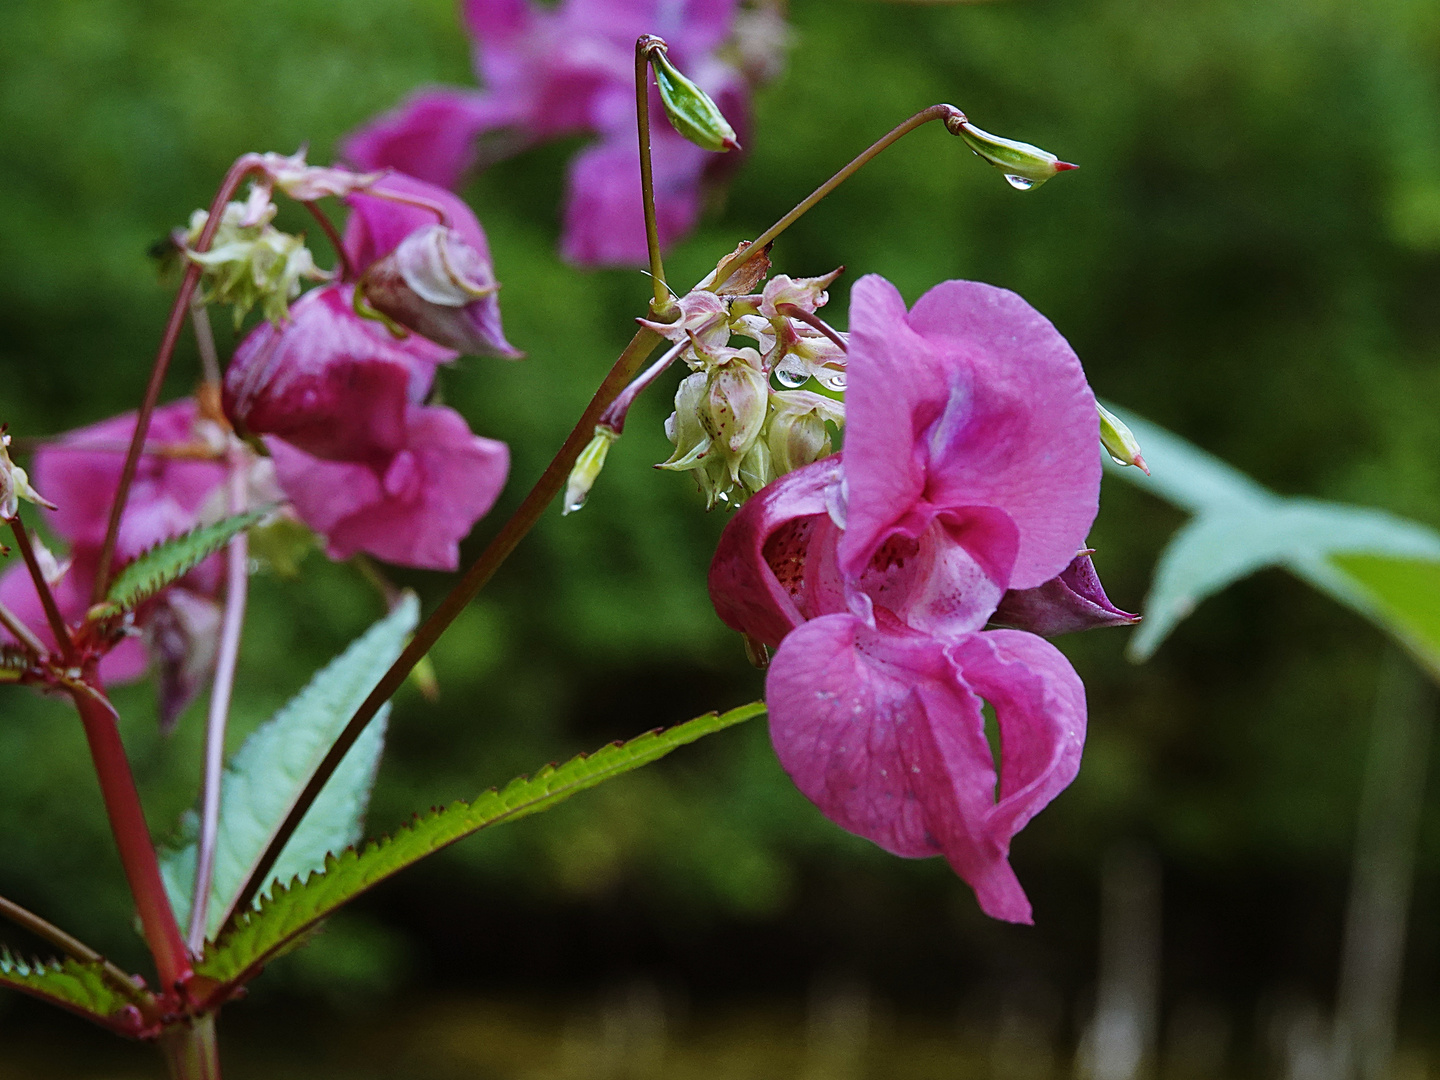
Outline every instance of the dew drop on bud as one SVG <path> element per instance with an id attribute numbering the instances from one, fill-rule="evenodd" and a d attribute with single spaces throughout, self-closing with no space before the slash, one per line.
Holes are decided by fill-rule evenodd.
<path id="1" fill-rule="evenodd" d="M 1034 181 L 1025 177 L 1013 174 L 1005 174 L 1004 179 L 1015 189 L 1021 191 L 1027 191 L 1033 188 L 1035 185 Z"/>
<path id="2" fill-rule="evenodd" d="M 845 373 L 841 372 L 834 373 L 836 374 L 825 376 L 820 378 L 820 382 L 828 389 L 834 391 L 842 391 L 846 389 L 847 382 Z"/>
<path id="3" fill-rule="evenodd" d="M 808 374 L 787 368 L 778 368 L 775 373 L 776 380 L 783 386 L 789 389 L 794 389 L 803 385 L 808 379 Z"/>

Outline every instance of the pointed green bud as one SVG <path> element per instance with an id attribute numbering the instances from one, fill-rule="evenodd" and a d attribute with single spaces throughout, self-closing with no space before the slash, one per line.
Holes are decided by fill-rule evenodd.
<path id="1" fill-rule="evenodd" d="M 678 134 L 707 151 L 722 152 L 739 148 L 736 133 L 716 104 L 700 87 L 678 70 L 670 60 L 662 43 L 651 47 L 648 55 L 655 72 L 657 85 L 667 117 Z"/>
<path id="2" fill-rule="evenodd" d="M 1149 476 L 1149 469 L 1143 457 L 1137 440 L 1128 427 L 1117 417 L 1097 402 L 1097 407 L 1099 415 L 1101 443 L 1107 453 L 1116 464 L 1124 466 L 1135 466 Z"/>
<path id="3" fill-rule="evenodd" d="M 1054 155 L 1033 145 L 993 135 L 971 124 L 963 116 L 957 115 L 946 121 L 947 130 L 959 137 L 979 156 L 1000 170 L 1009 184 L 1018 190 L 1029 190 L 1039 186 L 1060 172 L 1075 169 L 1076 165 L 1061 161 Z"/>
<path id="4" fill-rule="evenodd" d="M 596 425 L 592 439 L 581 453 L 570 473 L 562 504 L 562 516 L 575 512 L 584 506 L 593 484 L 603 469 L 609 449 L 619 437 L 619 433 L 605 425 Z"/>

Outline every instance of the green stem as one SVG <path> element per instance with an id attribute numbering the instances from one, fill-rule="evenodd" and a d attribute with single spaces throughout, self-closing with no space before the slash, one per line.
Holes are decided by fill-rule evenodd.
<path id="1" fill-rule="evenodd" d="M 717 270 L 712 280 L 718 284 L 727 281 L 736 271 L 762 252 L 779 236 L 824 198 L 890 146 L 914 130 L 934 120 L 945 120 L 948 128 L 965 120 L 963 112 L 954 106 L 942 103 L 930 107 L 910 117 L 864 151 L 762 234 L 742 252 L 734 256 Z"/>
<path id="2" fill-rule="evenodd" d="M 158 861 L 118 728 L 116 713 L 102 698 L 77 690 L 70 692 L 82 721 L 108 817 L 122 864 L 139 915 L 143 934 L 155 961 L 162 990 L 171 990 L 188 979 L 192 971 L 186 948 L 162 881 Z M 90 671 L 90 685 L 97 685 Z"/>
<path id="3" fill-rule="evenodd" d="M 104 600 L 108 588 L 120 523 L 148 433 L 150 422 L 169 365 L 200 277 L 202 269 L 198 263 L 188 260 L 188 265 L 171 311 L 136 420 L 107 524 L 107 530 L 98 560 L 92 602 Z M 207 251 L 220 224 L 225 207 L 243 180 L 253 173 L 264 171 L 263 159 L 259 155 L 245 154 L 233 164 L 223 180 L 210 207 L 207 220 L 193 249 L 197 254 Z"/>
<path id="4" fill-rule="evenodd" d="M 637 39 L 635 54 L 635 78 L 640 170 L 643 207 L 654 299 L 651 308 L 653 314 L 659 318 L 673 312 L 676 305 L 667 286 L 658 236 L 658 227 L 654 197 L 649 110 L 649 58 L 653 49 L 664 46 L 663 40 L 653 35 L 643 35 Z"/>
<path id="5" fill-rule="evenodd" d="M 39 597 L 52 633 L 66 661 L 74 661 L 74 643 L 49 584 L 40 567 L 27 531 L 18 515 L 9 521 L 16 541 Z"/>
<path id="6" fill-rule="evenodd" d="M 360 734 L 453 621 L 476 596 L 538 520 L 548 505 L 563 489 L 578 457 L 591 439 L 602 415 L 640 370 L 662 338 L 643 326 L 622 352 L 566 440 L 510 519 L 416 632 L 412 640 L 361 705 L 311 777 L 237 897 L 230 916 L 230 923 L 248 910 L 296 828 Z"/>
<path id="7" fill-rule="evenodd" d="M 172 1080 L 221 1080 L 221 1074 L 214 1014 L 206 1014 L 169 1028 L 159 1041 L 166 1060 Z"/>

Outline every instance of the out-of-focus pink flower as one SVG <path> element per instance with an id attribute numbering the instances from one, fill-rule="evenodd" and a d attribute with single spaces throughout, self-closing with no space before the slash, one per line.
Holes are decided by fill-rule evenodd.
<path id="1" fill-rule="evenodd" d="M 1037 589 L 1069 568 L 1096 513 L 1100 474 L 1094 401 L 1077 358 L 1050 323 L 1011 292 L 957 280 L 930 289 L 909 312 L 894 286 L 872 275 L 852 290 L 845 450 L 781 478 L 748 502 L 726 528 L 710 572 L 711 597 L 726 624 L 778 649 L 766 677 L 772 736 L 780 760 L 802 791 L 833 821 L 904 857 L 943 854 L 992 917 L 1028 923 L 1031 907 L 1007 860 L 1012 836 L 1075 777 L 1086 722 L 1083 686 L 1065 658 L 1041 637 L 1015 630 L 981 631 L 1008 589 Z M 984 731 L 983 701 L 994 707 L 1002 745 L 999 775 Z"/>
<path id="2" fill-rule="evenodd" d="M 526 0 L 466 0 L 465 22 L 475 42 L 475 66 L 485 89 L 476 93 L 436 87 L 418 92 L 392 112 L 373 120 L 346 140 L 344 156 L 364 168 L 392 167 L 443 187 L 455 188 L 475 159 L 475 139 L 490 132 L 513 132 L 505 150 L 512 153 L 541 141 L 582 132 L 599 136 L 600 144 L 583 152 L 571 168 L 562 247 L 567 259 L 583 265 L 643 265 L 646 261 L 635 130 L 634 48 L 640 34 L 656 34 L 668 41 L 670 55 L 716 102 L 744 139 L 749 89 L 742 72 L 716 58 L 714 51 L 732 35 L 739 0 L 565 0 L 552 10 Z M 732 165 L 725 155 L 707 154 L 673 134 L 653 96 L 654 159 L 662 243 L 673 242 L 694 226 L 706 181 Z"/>
<path id="3" fill-rule="evenodd" d="M 1026 631 L 1048 637 L 1108 626 L 1132 625 L 1140 621 L 1140 616 L 1119 610 L 1107 597 L 1089 554 L 1085 552 L 1077 556 L 1061 574 L 1037 588 L 1007 591 L 991 618 L 992 624 Z"/>
<path id="4" fill-rule="evenodd" d="M 458 564 L 459 544 L 480 517 L 489 511 L 504 485 L 508 470 L 508 450 L 504 443 L 473 435 L 460 415 L 449 408 L 413 406 L 408 410 L 405 445 L 382 463 L 324 461 L 278 440 L 268 440 L 279 481 L 301 519 L 325 537 L 327 555 L 341 560 L 363 551 L 396 564 L 435 569 L 454 569 Z"/>
<path id="5" fill-rule="evenodd" d="M 486 237 L 476 216 L 464 202 L 445 189 L 393 172 L 363 191 L 346 197 L 352 211 L 343 242 L 349 259 L 361 275 L 361 289 L 370 306 L 426 338 L 465 353 L 514 359 L 523 355 L 504 338 L 495 274 Z"/>
<path id="6" fill-rule="evenodd" d="M 62 615 L 73 625 L 80 621 L 88 610 L 111 503 L 118 488 L 125 455 L 135 428 L 136 414 L 129 413 L 70 433 L 36 451 L 34 469 L 38 479 L 54 489 L 57 510 L 45 514 L 53 530 L 69 544 L 68 567 L 51 585 Z M 117 564 L 123 565 L 156 544 L 197 527 L 201 509 L 225 477 L 221 463 L 208 459 L 197 406 L 191 399 L 156 408 L 121 523 L 116 549 Z M 213 608 L 222 577 L 217 557 L 211 557 L 140 610 L 138 621 L 143 630 L 154 612 L 174 601 L 195 616 L 206 606 Z M 16 564 L 0 580 L 0 599 L 50 648 L 56 647 L 34 585 L 24 567 Z M 100 676 L 109 683 L 124 683 L 141 677 L 148 664 L 148 652 L 140 637 L 121 640 L 100 662 Z M 189 699 L 172 693 L 164 719 L 173 719 Z"/>
<path id="7" fill-rule="evenodd" d="M 380 460 L 405 445 L 407 405 L 422 400 L 433 384 L 435 365 L 454 358 L 454 353 L 416 335 L 397 340 L 379 321 L 359 318 L 353 311 L 353 286 L 326 286 L 310 291 L 292 306 L 290 321 L 281 324 L 261 323 L 240 343 L 225 374 L 223 401 L 226 413 L 241 431 L 278 436 L 313 455 L 335 460 Z"/>

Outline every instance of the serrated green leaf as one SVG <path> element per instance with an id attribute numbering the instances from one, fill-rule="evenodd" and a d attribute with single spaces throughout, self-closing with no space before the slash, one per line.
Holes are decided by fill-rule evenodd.
<path id="1" fill-rule="evenodd" d="M 206 558 L 220 549 L 234 536 L 260 521 L 271 511 L 269 507 L 229 517 L 162 542 L 149 549 L 127 565 L 117 574 L 107 594 L 107 603 L 118 612 L 132 609 L 167 586 L 182 577 Z"/>
<path id="2" fill-rule="evenodd" d="M 377 623 L 320 673 L 291 701 L 249 737 L 227 767 L 222 786 L 222 808 L 206 934 L 213 937 L 228 918 L 238 894 L 319 763 L 382 674 L 399 655 L 418 621 L 418 600 L 408 593 L 388 616 Z M 388 704 L 352 747 L 284 849 L 264 893 L 272 882 L 302 877 L 324 866 L 326 855 L 357 843 L 383 746 Z M 161 870 L 172 905 L 182 926 L 189 922 L 197 852 L 193 811 L 182 824 L 182 846 L 162 852 Z"/>
<path id="3" fill-rule="evenodd" d="M 85 963 L 69 958 L 62 961 L 23 961 L 6 950 L 0 950 L 0 985 L 40 998 L 67 1009 L 112 1030 L 125 1034 L 135 1034 L 140 1018 L 134 1007 L 134 998 L 124 993 L 111 983 L 101 962 Z"/>
<path id="4" fill-rule="evenodd" d="M 1373 622 L 1426 661 L 1416 627 L 1425 621 L 1420 611 L 1380 594 L 1389 580 L 1380 568 L 1396 560 L 1411 567 L 1440 565 L 1440 534 L 1424 526 L 1373 509 L 1308 499 L 1281 497 L 1179 437 L 1128 412 L 1112 407 L 1136 435 L 1152 472 L 1148 478 L 1133 468 L 1112 468 L 1112 473 L 1196 515 L 1173 539 L 1161 556 L 1144 610 L 1144 620 L 1129 644 L 1133 659 L 1146 660 L 1202 600 L 1264 567 L 1282 567 Z M 1381 584 L 1368 583 L 1354 571 L 1350 560 L 1359 554 L 1376 561 L 1353 564 L 1371 567 Z"/>
<path id="5" fill-rule="evenodd" d="M 428 855 L 482 829 L 544 811 L 575 794 L 664 757 L 677 748 L 762 714 L 766 708 L 761 701 L 719 715 L 712 713 L 668 729 L 647 732 L 626 743 L 613 744 L 558 766 L 547 766 L 532 777 L 513 780 L 502 789 L 492 789 L 470 803 L 457 802 L 413 820 L 387 837 L 327 858 L 323 873 L 312 874 L 307 880 L 276 888 L 272 896 L 206 953 L 196 969 L 198 975 L 220 985 L 217 998 L 254 977 L 267 962 L 291 948 L 301 936 L 349 900 Z"/>

